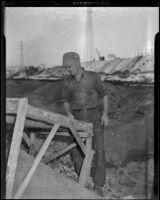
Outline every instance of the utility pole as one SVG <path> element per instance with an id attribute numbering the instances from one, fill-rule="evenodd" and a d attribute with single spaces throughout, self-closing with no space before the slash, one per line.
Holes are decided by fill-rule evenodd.
<path id="1" fill-rule="evenodd" d="M 20 41 L 20 74 L 21 76 L 25 76 L 26 74 L 25 75 L 24 62 L 24 56 L 23 51 L 24 45 L 23 41 Z"/>
<path id="2" fill-rule="evenodd" d="M 95 59 L 94 50 L 95 52 L 94 45 L 93 31 L 92 14 L 93 12 L 91 7 L 90 6 L 87 10 L 86 26 L 85 29 L 85 45 L 84 56 L 84 60 L 86 63 L 86 65 L 88 69 L 92 69 L 94 67 L 95 63 L 94 64 Z"/>

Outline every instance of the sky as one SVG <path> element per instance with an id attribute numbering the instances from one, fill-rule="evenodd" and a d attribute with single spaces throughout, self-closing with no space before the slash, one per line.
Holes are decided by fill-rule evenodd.
<path id="1" fill-rule="evenodd" d="M 79 53 L 82 61 L 83 61 L 85 41 L 85 35 L 86 13 L 87 7 L 40 7 L 42 8 L 34 7 L 5 7 L 5 32 L 4 32 L 6 39 L 6 66 L 20 65 L 20 41 L 23 41 L 24 45 L 23 44 L 24 63 L 26 66 L 31 65 L 43 65 L 46 67 L 52 67 L 58 65 L 62 65 L 62 57 L 65 52 L 72 51 Z M 119 57 L 132 57 L 141 52 L 147 40 L 150 40 L 154 46 L 154 39 L 155 35 L 159 30 L 159 11 L 158 7 L 92 7 L 93 13 L 92 19 L 93 23 L 93 29 L 94 47 L 97 48 L 101 55 L 106 57 L 108 54 L 112 53 Z M 95 52 L 96 59 L 98 59 L 96 51 Z"/>

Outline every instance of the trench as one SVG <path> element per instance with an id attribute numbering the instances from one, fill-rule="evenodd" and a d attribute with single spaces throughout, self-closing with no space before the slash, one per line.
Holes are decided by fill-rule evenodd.
<path id="1" fill-rule="evenodd" d="M 105 82 L 105 87 L 109 95 L 109 110 L 110 124 L 104 131 L 105 139 L 106 165 L 107 175 L 106 180 L 110 180 L 110 183 L 106 181 L 106 194 L 111 193 L 126 194 L 132 193 L 129 185 L 135 186 L 137 184 L 135 193 L 140 196 L 146 195 L 145 189 L 137 189 L 140 183 L 143 179 L 145 186 L 144 176 L 136 179 L 136 175 L 132 172 L 138 173 L 144 173 L 144 168 L 150 164 L 150 169 L 153 168 L 154 146 L 154 104 L 154 88 L 150 86 L 140 86 L 118 85 L 114 85 L 111 83 Z M 14 98 L 15 97 L 21 98 L 22 97 L 26 97 L 29 99 L 29 103 L 34 106 L 38 105 L 39 106 L 43 105 L 48 110 L 62 114 L 64 114 L 63 106 L 60 102 L 62 82 L 60 81 L 48 81 L 26 80 L 7 80 L 6 85 L 6 96 Z M 73 169 L 69 171 L 72 173 L 71 177 L 76 180 L 76 176 L 73 165 L 68 156 L 66 155 L 55 162 L 60 166 L 68 165 Z M 120 169 L 127 171 L 127 174 L 123 181 L 121 177 Z M 64 144 L 66 141 L 64 137 L 59 140 L 57 137 L 57 147 L 61 139 Z M 153 181 L 152 169 L 150 171 L 150 182 Z M 92 181 L 90 181 L 89 189 L 92 189 Z M 39 142 L 40 144 L 43 138 L 38 137 Z M 130 180 L 127 179 L 129 171 L 131 175 L 128 176 L 132 179 Z M 135 178 L 137 182 L 134 182 L 131 177 Z M 11 137 L 9 136 L 7 141 L 11 141 Z M 55 163 L 50 165 L 55 168 Z M 9 132 L 13 132 L 11 126 Z M 114 187 L 119 189 L 112 190 Z M 100 101 L 99 103 L 100 107 L 102 105 Z M 115 178 L 116 174 L 119 178 Z M 153 191 L 150 188 L 150 193 Z M 25 144 L 23 144 L 23 145 L 25 149 Z M 125 192 L 123 191 L 125 186 Z M 67 171 L 61 170 L 62 172 Z"/>

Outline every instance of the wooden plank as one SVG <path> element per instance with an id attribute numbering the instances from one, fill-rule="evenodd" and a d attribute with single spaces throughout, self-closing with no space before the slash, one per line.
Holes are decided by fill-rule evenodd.
<path id="1" fill-rule="evenodd" d="M 62 155 L 67 152 L 73 148 L 77 145 L 76 143 L 72 143 L 72 144 L 68 146 L 56 153 L 48 157 L 44 160 L 44 163 L 47 164 L 52 161 L 56 158 Z"/>
<path id="2" fill-rule="evenodd" d="M 27 132 L 23 132 L 23 138 L 25 142 L 28 146 L 29 148 L 31 144 L 30 145 L 30 140 L 26 133 Z"/>
<path id="3" fill-rule="evenodd" d="M 55 124 L 47 138 L 44 143 L 39 152 L 37 156 L 34 160 L 32 166 L 29 171 L 28 173 L 21 184 L 13 198 L 14 199 L 19 199 L 25 190 L 32 177 L 40 162 L 48 147 L 60 125 L 61 124 Z"/>
<path id="4" fill-rule="evenodd" d="M 79 183 L 84 186 L 86 185 L 90 172 L 92 161 L 94 152 L 92 150 L 92 137 L 88 138 L 86 140 L 86 154 L 83 162 L 81 171 L 79 179 Z"/>
<path id="5" fill-rule="evenodd" d="M 52 130 L 50 129 L 54 126 L 53 125 L 45 123 L 46 122 L 41 122 L 30 119 L 26 119 L 25 126 L 27 128 L 36 128 L 47 129 Z M 11 124 L 13 124 L 15 120 L 16 116 L 17 115 L 8 115 L 7 113 L 6 118 L 6 123 Z"/>
<path id="6" fill-rule="evenodd" d="M 83 162 L 83 163 L 81 171 L 79 178 L 79 181 L 78 181 L 81 185 L 85 187 L 87 183 L 90 173 L 93 159 L 94 153 L 94 151 L 92 150 L 89 155 L 90 156 L 86 156 Z"/>
<path id="7" fill-rule="evenodd" d="M 85 138 L 90 137 L 90 134 L 86 132 L 81 132 L 79 131 L 77 132 L 78 134 L 81 138 Z M 61 132 L 57 132 L 57 135 L 62 136 L 69 136 L 71 135 L 67 132 L 63 132 L 65 131 Z"/>
<path id="8" fill-rule="evenodd" d="M 70 129 L 77 142 L 81 148 L 84 154 L 86 154 L 86 148 L 80 136 L 79 136 L 77 131 L 76 128 L 75 128 L 73 123 L 71 121 L 70 123 Z"/>
<path id="9" fill-rule="evenodd" d="M 65 127 L 70 128 L 70 120 L 68 117 L 55 113 L 48 112 L 41 110 L 37 108 L 32 107 L 34 106 L 29 106 L 29 109 L 27 114 L 28 118 L 33 119 L 39 120 L 39 121 L 51 123 L 52 125 L 56 123 L 60 123 L 61 125 L 61 126 Z M 73 119 L 72 120 L 78 131 L 79 130 L 88 132 L 92 132 L 92 124 L 87 123 L 83 122 Z"/>
<path id="10" fill-rule="evenodd" d="M 29 152 L 31 156 L 32 155 L 34 154 L 33 150 L 34 152 L 34 143 L 35 135 L 36 134 L 32 133 L 30 135 L 30 143 L 31 143 Z"/>
<path id="11" fill-rule="evenodd" d="M 6 183 L 6 197 L 7 199 L 11 199 L 12 195 L 13 186 L 14 182 L 15 174 L 17 166 L 17 163 L 19 154 L 20 146 L 22 139 L 23 132 L 26 115 L 28 103 L 28 100 L 25 98 L 21 99 L 20 99 L 18 108 L 17 112 L 17 116 L 13 133 L 9 156 L 7 166 Z"/>
<path id="12" fill-rule="evenodd" d="M 52 126 L 53 125 L 49 125 L 43 122 L 39 122 L 34 120 L 28 119 L 26 119 L 25 123 L 25 127 L 28 128 L 32 129 L 33 127 L 33 129 L 36 128 L 34 129 L 38 128 L 36 129 L 40 131 L 34 131 L 35 134 L 40 134 L 38 133 L 45 134 L 49 134 L 47 133 L 51 130 Z M 6 123 L 11 124 L 13 124 L 15 120 L 16 115 L 15 117 L 15 115 L 9 116 L 11 115 L 7 115 L 6 118 Z M 92 133 L 90 132 L 82 131 L 78 131 L 79 136 L 82 137 L 86 137 L 84 138 L 92 136 Z M 66 131 L 59 131 L 55 134 L 65 136 L 70 136 L 70 133 Z M 43 129 L 45 129 L 49 130 L 46 132 L 41 130 Z"/>
<path id="13" fill-rule="evenodd" d="M 39 108 L 34 107 L 30 105 L 28 105 L 27 114 L 27 118 L 29 119 L 33 119 L 36 121 L 47 123 L 51 125 L 53 125 L 56 123 L 62 124 L 61 125 L 61 126 L 69 128 L 70 124 L 70 121 L 72 121 L 75 126 L 79 131 L 83 131 L 91 133 L 93 133 L 93 125 L 92 123 L 88 123 L 84 122 L 74 119 L 72 119 L 72 120 L 65 116 L 60 114 L 47 111 L 44 110 Z M 8 114 L 12 114 L 16 113 L 17 109 L 17 100 L 15 99 L 7 99 L 6 104 L 6 113 Z"/>

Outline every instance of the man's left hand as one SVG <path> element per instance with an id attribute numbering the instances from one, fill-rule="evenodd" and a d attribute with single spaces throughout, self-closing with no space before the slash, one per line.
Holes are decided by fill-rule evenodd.
<path id="1" fill-rule="evenodd" d="M 109 119 L 107 114 L 105 113 L 104 112 L 101 118 L 101 122 L 104 127 L 107 127 L 109 123 Z"/>

